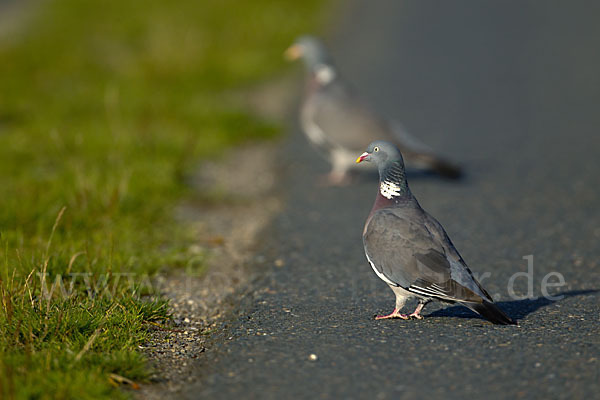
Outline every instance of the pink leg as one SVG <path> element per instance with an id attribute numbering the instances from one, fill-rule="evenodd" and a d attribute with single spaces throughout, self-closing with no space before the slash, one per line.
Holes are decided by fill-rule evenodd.
<path id="1" fill-rule="evenodd" d="M 425 305 L 425 303 L 419 303 L 414 312 L 407 317 L 413 318 L 411 317 L 413 317 L 417 319 L 423 319 L 423 316 L 420 315 L 420 313 L 424 307 Z"/>
<path id="2" fill-rule="evenodd" d="M 348 173 L 343 172 L 331 171 L 329 174 L 319 177 L 318 182 L 319 186 L 344 186 L 351 183 L 351 178 Z"/>
<path id="3" fill-rule="evenodd" d="M 375 318 L 376 320 L 387 319 L 397 318 L 404 319 L 404 320 L 409 319 L 409 316 L 405 315 L 406 314 L 401 314 L 399 309 L 394 309 L 394 311 L 390 314 L 389 315 L 377 316 Z"/>

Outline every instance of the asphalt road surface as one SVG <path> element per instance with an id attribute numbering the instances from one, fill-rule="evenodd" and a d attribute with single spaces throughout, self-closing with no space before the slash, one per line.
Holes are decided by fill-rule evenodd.
<path id="1" fill-rule="evenodd" d="M 592 1 L 447 1 L 400 1 L 356 2 L 333 31 L 329 41 L 341 72 L 372 102 L 432 146 L 465 165 L 467 176 L 459 182 L 445 181 L 426 174 L 410 173 L 408 182 L 423 207 L 440 220 L 473 271 L 485 275 L 482 282 L 520 326 L 493 326 L 460 306 L 427 305 L 424 320 L 373 320 L 374 314 L 391 312 L 395 303 L 393 293 L 371 270 L 362 251 L 361 230 L 377 191 L 373 175 L 365 175 L 348 187 L 320 188 L 315 179 L 329 168 L 310 148 L 301 134 L 296 131 L 280 154 L 286 171 L 281 182 L 287 197 L 287 207 L 265 239 L 266 271 L 254 294 L 244 298 L 239 312 L 198 361 L 199 382 L 190 386 L 187 398 L 300 398 L 389 399 L 393 398 L 584 399 L 598 398 L 600 361 L 599 299 L 600 279 L 600 106 L 600 3 Z M 549 295 L 563 295 L 558 301 L 542 297 L 542 280 L 552 271 L 562 275 L 565 285 L 548 288 Z M 508 293 L 511 275 L 529 271 L 526 256 L 532 256 L 531 281 L 522 274 L 513 281 L 515 294 L 525 296 L 532 285 L 533 299 L 518 299 Z M 546 283 L 561 283 L 557 274 L 547 276 Z M 285 265 L 270 267 L 280 257 Z"/>

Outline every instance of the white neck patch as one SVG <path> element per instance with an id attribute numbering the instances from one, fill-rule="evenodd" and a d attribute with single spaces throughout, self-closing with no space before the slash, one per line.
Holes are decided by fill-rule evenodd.
<path id="1" fill-rule="evenodd" d="M 331 82 L 336 77 L 336 73 L 333 67 L 323 64 L 319 64 L 315 69 L 315 75 L 316 79 L 320 84 L 325 85 Z"/>
<path id="2" fill-rule="evenodd" d="M 393 182 L 386 180 L 385 180 L 381 182 L 380 187 L 380 191 L 381 195 L 389 199 L 391 199 L 396 196 L 400 195 L 402 191 L 402 188 L 397 184 Z"/>

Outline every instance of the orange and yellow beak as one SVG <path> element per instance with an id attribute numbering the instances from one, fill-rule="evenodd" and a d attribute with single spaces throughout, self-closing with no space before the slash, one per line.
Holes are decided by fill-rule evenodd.
<path id="1" fill-rule="evenodd" d="M 303 53 L 302 51 L 302 47 L 297 44 L 295 44 L 291 46 L 284 52 L 284 56 L 288 61 L 292 61 L 296 60 L 301 57 Z"/>
<path id="2" fill-rule="evenodd" d="M 366 160 L 367 161 L 369 161 L 368 158 L 370 155 L 371 154 L 367 152 L 363 152 L 356 160 L 356 163 L 359 163 Z"/>

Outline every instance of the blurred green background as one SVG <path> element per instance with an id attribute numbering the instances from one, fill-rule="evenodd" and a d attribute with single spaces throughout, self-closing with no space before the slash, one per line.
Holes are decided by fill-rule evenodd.
<path id="1" fill-rule="evenodd" d="M 0 398 L 112 398 L 129 396 L 113 387 L 107 375 L 112 372 L 135 380 L 144 380 L 148 373 L 142 356 L 134 351 L 147 335 L 144 324 L 169 318 L 164 301 L 145 301 L 126 287 L 115 298 L 90 297 L 84 284 L 76 283 L 70 297 L 57 292 L 43 297 L 40 274 L 47 274 L 49 282 L 72 273 L 90 273 L 111 278 L 115 272 L 154 273 L 160 269 L 183 266 L 195 255 L 188 250 L 195 240 L 185 226 L 176 222 L 172 211 L 191 191 L 183 179 L 200 158 L 218 156 L 224 149 L 244 142 L 274 138 L 282 128 L 253 114 L 227 93 L 248 89 L 283 72 L 282 51 L 301 33 L 312 32 L 323 24 L 327 14 L 323 0 L 190 1 L 49 0 L 10 5 L 24 8 L 20 25 L 0 35 L 0 298 Z"/>

